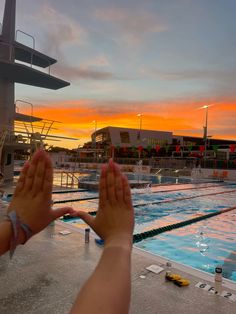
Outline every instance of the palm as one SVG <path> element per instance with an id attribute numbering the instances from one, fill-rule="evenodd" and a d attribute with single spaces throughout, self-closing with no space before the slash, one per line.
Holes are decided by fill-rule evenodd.
<path id="1" fill-rule="evenodd" d="M 109 160 L 109 165 L 102 169 L 99 187 L 99 206 L 97 214 L 95 218 L 92 217 L 86 213 L 82 212 L 78 212 L 77 215 L 90 225 L 99 236 L 106 241 L 107 240 L 117 238 L 124 238 L 131 239 L 134 226 L 134 216 L 129 185 L 127 180 L 121 173 L 117 165 L 110 161 Z"/>
<path id="2" fill-rule="evenodd" d="M 52 221 L 58 217 L 66 213 L 71 213 L 74 211 L 70 208 L 63 208 L 55 210 L 51 209 L 51 202 L 53 179 L 53 172 L 52 163 L 47 154 L 43 151 L 37 151 L 33 157 L 31 163 L 26 163 L 21 173 L 12 201 L 9 206 L 8 212 L 14 210 L 22 223 L 24 223 L 28 225 L 34 234 L 39 232 L 44 228 Z"/>

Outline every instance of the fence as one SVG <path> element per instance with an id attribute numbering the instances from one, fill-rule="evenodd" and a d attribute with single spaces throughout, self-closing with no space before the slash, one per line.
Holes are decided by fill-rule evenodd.
<path id="1" fill-rule="evenodd" d="M 236 169 L 236 160 L 222 160 L 208 159 L 204 159 L 203 161 L 202 159 L 200 163 L 201 167 L 201 168 L 205 168 L 214 169 L 214 168 L 219 169 Z"/>

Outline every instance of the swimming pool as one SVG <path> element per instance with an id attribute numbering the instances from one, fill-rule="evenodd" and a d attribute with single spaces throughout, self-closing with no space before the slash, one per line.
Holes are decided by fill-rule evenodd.
<path id="1" fill-rule="evenodd" d="M 75 177 L 72 182 L 72 179 L 70 175 L 68 176 L 67 177 L 66 172 L 57 170 L 54 174 L 54 185 L 75 186 L 73 187 L 78 186 L 78 181 L 76 177 L 79 178 L 79 182 L 88 181 L 96 181 L 96 183 L 99 179 L 100 173 L 97 171 L 90 171 L 86 173 L 84 172 L 79 172 L 79 171 L 74 173 Z M 159 175 L 148 174 L 136 173 L 126 173 L 127 176 L 129 180 L 133 180 L 149 182 L 152 184 L 181 184 L 190 183 L 191 179 L 187 177 L 175 177 Z"/>
<path id="2" fill-rule="evenodd" d="M 223 265 L 223 277 L 236 281 L 236 209 L 227 213 L 167 232 L 162 233 L 157 236 L 151 237 L 135 244 L 137 247 L 166 258 L 213 274 L 216 265 Z M 213 212 L 232 207 L 236 205 L 236 185 L 218 184 L 186 184 L 177 186 L 157 187 L 138 190 L 138 189 L 132 191 L 135 211 L 135 234 L 141 233 L 146 231 L 179 222 Z M 82 200 L 89 197 L 93 199 L 71 202 L 67 203 L 77 209 L 82 209 L 88 211 L 96 211 L 98 202 L 97 193 L 85 191 L 66 194 L 67 201 L 78 198 L 78 193 Z M 81 228 L 85 228 L 85 224 L 81 220 L 75 219 L 68 222 Z M 65 199 L 65 194 L 54 194 L 54 201 Z M 55 204 L 56 207 L 61 204 Z"/>

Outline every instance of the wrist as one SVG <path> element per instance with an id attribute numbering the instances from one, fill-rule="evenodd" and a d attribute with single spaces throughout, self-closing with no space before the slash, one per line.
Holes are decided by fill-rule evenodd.
<path id="1" fill-rule="evenodd" d="M 105 240 L 105 243 L 104 248 L 114 247 L 126 249 L 125 250 L 131 251 L 132 249 L 133 244 L 133 240 L 132 236 L 122 235 L 124 236 L 114 236 L 109 238 Z"/>
<path id="2" fill-rule="evenodd" d="M 6 229 L 7 227 L 8 233 L 7 231 L 8 237 L 8 242 L 10 247 L 10 242 L 13 235 L 13 231 L 12 224 L 10 221 L 7 220 L 3 222 L 3 223 L 5 227 Z M 25 244 L 24 243 L 26 239 L 25 232 L 21 229 L 23 228 L 20 228 L 17 242 L 17 245 L 21 244 Z"/>

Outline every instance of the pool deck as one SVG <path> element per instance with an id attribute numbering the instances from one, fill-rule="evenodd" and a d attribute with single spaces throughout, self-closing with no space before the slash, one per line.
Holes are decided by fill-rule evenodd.
<path id="1" fill-rule="evenodd" d="M 57 222 L 55 226 L 50 226 L 30 240 L 26 245 L 17 248 L 14 258 L 10 262 L 8 254 L 0 257 L 0 314 L 65 314 L 69 312 L 79 290 L 94 269 L 101 253 L 102 249 L 96 245 L 92 235 L 88 244 L 84 244 L 84 234 L 72 228 L 71 233 L 65 236 L 58 234 L 63 230 L 69 230 L 65 224 Z M 231 314 L 235 313 L 236 303 L 194 286 L 200 281 L 212 284 L 207 280 L 198 277 L 185 272 L 185 268 L 173 270 L 191 281 L 190 287 L 177 287 L 173 283 L 164 281 L 165 271 L 158 274 L 147 271 L 146 267 L 154 264 L 163 266 L 164 260 L 135 248 L 132 255 L 132 297 L 130 313 L 135 314 L 147 314 L 168 313 L 183 314 L 187 313 L 196 314 Z M 236 294 L 236 287 L 233 291 L 227 287 L 223 289 Z M 214 277 L 200 273 L 210 279 Z M 112 269 L 107 271 L 112 273 Z M 145 278 L 140 278 L 141 274 Z"/>

